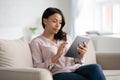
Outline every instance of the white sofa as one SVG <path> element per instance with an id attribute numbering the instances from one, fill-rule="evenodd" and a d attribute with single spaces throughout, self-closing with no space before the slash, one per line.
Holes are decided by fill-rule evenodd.
<path id="1" fill-rule="evenodd" d="M 92 40 L 89 44 L 88 52 L 85 54 L 85 64 L 90 64 L 95 63 L 100 64 L 102 68 L 106 78 L 106 80 L 120 80 L 120 53 L 95 53 L 94 47 L 92 42 Z"/>
<path id="2" fill-rule="evenodd" d="M 52 76 L 50 72 L 48 70 L 40 68 L 33 68 L 32 65 L 32 60 L 30 51 L 28 43 L 24 38 L 20 38 L 22 39 L 10 40 L 4 40 L 0 39 L 0 80 L 52 80 Z M 119 80 L 120 78 L 120 53 L 116 54 L 107 54 L 101 53 L 95 54 L 94 47 L 92 43 L 92 41 L 90 41 L 89 46 L 88 52 L 85 55 L 85 65 L 87 64 L 91 64 L 96 63 L 100 64 L 102 67 L 107 80 Z"/>
<path id="3" fill-rule="evenodd" d="M 53 80 L 52 77 L 51 73 L 48 70 L 40 68 L 33 68 L 32 60 L 30 50 L 28 43 L 24 38 L 19 38 L 21 39 L 11 40 L 2 40 L 1 38 L 0 43 L 0 80 Z"/>

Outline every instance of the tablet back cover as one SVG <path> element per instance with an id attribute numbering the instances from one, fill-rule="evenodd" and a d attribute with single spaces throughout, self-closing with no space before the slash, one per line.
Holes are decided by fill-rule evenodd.
<path id="1" fill-rule="evenodd" d="M 77 47 L 81 44 L 81 45 L 85 45 L 84 44 L 85 41 L 87 43 L 89 40 L 89 38 L 77 36 L 70 47 L 65 55 L 66 57 L 70 57 L 77 58 L 80 53 L 77 51 Z"/>

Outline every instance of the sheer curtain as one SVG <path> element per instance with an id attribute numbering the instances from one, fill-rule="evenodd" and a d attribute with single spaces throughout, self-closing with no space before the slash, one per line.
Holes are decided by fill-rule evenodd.
<path id="1" fill-rule="evenodd" d="M 73 23 L 72 21 L 71 34 L 72 36 L 81 35 L 87 34 L 85 33 L 88 31 L 97 31 L 103 33 L 120 33 L 120 3 L 118 2 L 113 1 L 115 0 L 72 0 L 72 19 Z"/>

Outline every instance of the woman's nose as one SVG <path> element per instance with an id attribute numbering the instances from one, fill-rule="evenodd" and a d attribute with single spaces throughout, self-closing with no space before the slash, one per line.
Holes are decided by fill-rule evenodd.
<path id="1" fill-rule="evenodd" d="M 59 22 L 57 22 L 56 25 L 58 28 L 60 26 Z"/>

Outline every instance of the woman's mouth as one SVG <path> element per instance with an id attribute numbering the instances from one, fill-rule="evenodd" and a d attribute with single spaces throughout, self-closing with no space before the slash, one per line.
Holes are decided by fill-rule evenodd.
<path id="1" fill-rule="evenodd" d="M 55 32 L 58 32 L 60 30 L 58 29 L 54 29 Z"/>

